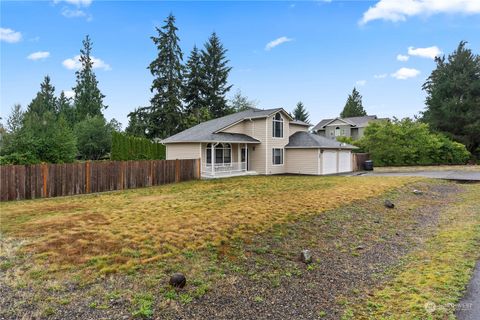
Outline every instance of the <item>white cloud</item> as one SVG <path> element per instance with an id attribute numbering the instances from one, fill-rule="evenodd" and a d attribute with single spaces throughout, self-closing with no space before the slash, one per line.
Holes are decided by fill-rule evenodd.
<path id="1" fill-rule="evenodd" d="M 50 56 L 50 52 L 44 51 L 39 51 L 37 52 L 32 53 L 26 57 L 28 58 L 26 59 L 35 60 L 39 60 L 48 58 Z"/>
<path id="2" fill-rule="evenodd" d="M 402 67 L 394 73 L 390 75 L 393 77 L 400 80 L 404 80 L 409 78 L 413 78 L 419 75 L 420 73 L 420 71 L 416 69 Z"/>
<path id="3" fill-rule="evenodd" d="M 81 68 L 81 64 L 79 60 L 80 59 L 80 55 L 78 55 L 73 58 L 69 58 L 63 61 L 62 63 L 64 67 L 70 70 L 77 70 Z M 91 56 L 91 58 L 93 62 L 93 68 L 96 69 L 111 70 L 111 69 L 110 65 L 106 63 L 102 60 Z"/>
<path id="4" fill-rule="evenodd" d="M 79 6 L 88 7 L 92 2 L 92 0 L 54 0 L 55 5 L 56 4 L 62 2 L 62 1 L 67 3 L 70 4 L 75 5 L 81 7 Z"/>
<path id="5" fill-rule="evenodd" d="M 480 14 L 480 1 L 476 0 L 381 0 L 371 7 L 364 13 L 360 23 L 362 25 L 374 20 L 384 20 L 396 22 L 401 21 L 405 21 L 408 17 L 422 15 L 432 15 L 441 13 L 454 14 L 452 13 L 471 14 Z"/>
<path id="6" fill-rule="evenodd" d="M 437 56 L 438 56 L 443 52 L 436 46 L 430 46 L 432 47 L 420 48 L 408 47 L 408 54 L 412 56 L 416 56 L 433 59 Z"/>
<path id="7" fill-rule="evenodd" d="M 284 43 L 292 41 L 293 39 L 284 36 L 282 37 L 281 37 L 269 42 L 265 47 L 265 50 L 270 50 L 279 45 Z"/>
<path id="8" fill-rule="evenodd" d="M 367 82 L 366 80 L 358 80 L 357 82 L 356 80 L 356 85 L 361 86 L 365 86 Z"/>
<path id="9" fill-rule="evenodd" d="M 398 61 L 402 61 L 404 62 L 409 60 L 409 56 L 400 54 L 398 54 L 396 58 L 397 58 Z"/>
<path id="10" fill-rule="evenodd" d="M 61 14 L 66 17 L 69 18 L 84 17 L 87 15 L 84 11 L 77 9 L 72 10 L 67 8 L 64 8 Z"/>
<path id="11" fill-rule="evenodd" d="M 69 18 L 80 18 L 85 17 L 87 21 L 91 21 L 93 18 L 94 17 L 90 14 L 89 14 L 82 10 L 78 9 L 74 9 L 72 10 L 68 8 L 63 8 L 61 13 L 64 17 Z"/>
<path id="12" fill-rule="evenodd" d="M 22 37 L 21 33 L 8 28 L 0 28 L 0 40 L 3 41 L 11 43 L 15 43 L 20 41 L 22 38 Z"/>
<path id="13" fill-rule="evenodd" d="M 387 74 L 377 74 L 373 76 L 375 77 L 373 78 L 378 79 L 383 79 L 387 77 Z"/>
<path id="14" fill-rule="evenodd" d="M 66 97 L 69 98 L 74 98 L 75 96 L 75 92 L 72 90 L 67 90 L 63 91 Z"/>

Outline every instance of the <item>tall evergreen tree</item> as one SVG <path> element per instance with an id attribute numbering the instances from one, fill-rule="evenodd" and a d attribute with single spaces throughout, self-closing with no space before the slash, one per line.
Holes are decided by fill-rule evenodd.
<path id="1" fill-rule="evenodd" d="M 445 56 L 441 57 L 436 57 L 435 61 L 437 65 L 423 86 L 423 90 L 427 92 L 426 105 L 426 109 L 423 114 L 423 121 L 429 123 L 432 128 L 444 132 L 454 139 L 466 145 L 468 150 L 480 158 L 480 55 L 473 54 L 471 50 L 465 47 L 466 42 L 461 41 L 456 50 L 445 59 Z"/>
<path id="2" fill-rule="evenodd" d="M 57 100 L 55 96 L 55 87 L 51 83 L 48 74 L 44 79 L 40 86 L 40 90 L 30 104 L 28 105 L 26 113 L 28 115 L 35 114 L 39 116 L 43 115 L 44 113 L 49 112 L 54 113 L 56 108 L 56 102 Z"/>
<path id="3" fill-rule="evenodd" d="M 139 137 L 145 137 L 148 130 L 148 114 L 146 111 L 147 109 L 143 107 L 139 107 L 133 111 L 128 114 L 129 121 L 127 126 L 125 132 L 131 135 Z"/>
<path id="4" fill-rule="evenodd" d="M 62 91 L 59 98 L 57 100 L 56 109 L 56 113 L 58 117 L 62 116 L 70 127 L 72 127 L 75 123 L 75 110 L 71 102 L 71 98 L 69 98 L 65 95 L 64 91 Z"/>
<path id="5" fill-rule="evenodd" d="M 148 67 L 154 78 L 151 88 L 154 95 L 151 101 L 151 105 L 148 109 L 149 127 L 147 135 L 153 138 L 155 137 L 164 138 L 176 133 L 181 130 L 182 102 L 181 104 L 182 76 L 182 65 L 183 55 L 179 43 L 179 38 L 177 35 L 177 28 L 175 25 L 175 18 L 171 13 L 165 21 L 165 25 L 160 28 L 156 28 L 159 37 L 151 37 L 158 50 L 158 54 Z"/>
<path id="6" fill-rule="evenodd" d="M 91 54 L 92 48 L 92 43 L 90 37 L 87 35 L 83 41 L 83 47 L 80 51 L 80 58 L 81 68 L 76 73 L 76 85 L 73 89 L 75 93 L 74 104 L 76 111 L 76 122 L 81 121 L 88 116 L 92 117 L 97 116 L 103 116 L 102 110 L 108 108 L 103 103 L 104 96 L 98 87 L 98 81 L 94 72 L 93 71 L 93 62 Z"/>
<path id="7" fill-rule="evenodd" d="M 228 106 L 226 97 L 225 96 L 232 86 L 228 84 L 228 76 L 231 69 L 228 65 L 229 61 L 226 57 L 227 50 L 223 46 L 215 32 L 214 32 L 205 44 L 205 48 L 201 51 L 201 59 L 204 70 L 203 71 L 205 87 L 205 104 L 209 107 L 211 116 L 214 118 L 218 118 L 233 112 L 233 110 Z"/>
<path id="8" fill-rule="evenodd" d="M 363 107 L 362 102 L 362 97 L 357 89 L 354 87 L 352 92 L 348 97 L 346 104 L 343 110 L 339 116 L 343 118 L 350 117 L 364 116 L 367 115 L 367 114 Z"/>
<path id="9" fill-rule="evenodd" d="M 10 116 L 7 119 L 7 129 L 9 133 L 14 133 L 18 132 L 21 128 L 23 124 L 24 113 L 21 108 L 21 104 L 15 104 L 12 108 Z"/>
<path id="10" fill-rule="evenodd" d="M 241 90 L 237 90 L 233 97 L 230 101 L 230 106 L 233 111 L 237 112 L 242 111 L 253 108 L 256 108 L 257 104 L 257 101 L 253 100 L 248 100 L 250 99 L 246 96 L 242 94 Z"/>
<path id="11" fill-rule="evenodd" d="M 205 90 L 203 72 L 199 51 L 195 45 L 186 64 L 184 77 L 183 96 L 185 107 L 185 127 L 190 127 L 191 126 L 207 120 L 210 118 L 208 106 L 207 108 L 203 94 Z"/>
<path id="12" fill-rule="evenodd" d="M 300 121 L 307 122 L 309 121 L 309 114 L 307 110 L 305 109 L 304 105 L 301 101 L 299 102 L 298 102 L 293 112 L 293 118 Z"/>

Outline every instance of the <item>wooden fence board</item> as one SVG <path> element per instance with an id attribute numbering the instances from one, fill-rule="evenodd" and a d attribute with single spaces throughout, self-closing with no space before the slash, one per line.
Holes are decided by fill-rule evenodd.
<path id="1" fill-rule="evenodd" d="M 133 161 L 90 161 L 82 163 L 60 164 L 14 165 L 0 166 L 0 201 L 31 199 L 46 197 L 53 197 L 110 191 L 153 186 L 196 179 L 200 178 L 199 164 L 200 160 L 189 159 L 185 160 L 155 160 Z"/>

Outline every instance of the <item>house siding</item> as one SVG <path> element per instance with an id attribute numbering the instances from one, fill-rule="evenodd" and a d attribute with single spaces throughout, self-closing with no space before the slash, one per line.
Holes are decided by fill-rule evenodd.
<path id="1" fill-rule="evenodd" d="M 291 124 L 289 126 L 289 136 L 290 136 L 297 132 L 302 131 L 306 132 L 308 131 L 308 127 L 299 125 Z"/>
<path id="2" fill-rule="evenodd" d="M 336 121 L 330 125 L 326 126 L 325 131 L 325 136 L 328 138 L 335 139 L 335 131 L 336 127 L 339 127 L 341 131 L 341 133 L 343 129 L 345 133 L 340 135 L 343 136 L 350 137 L 351 133 L 350 128 L 352 127 L 349 125 L 345 125 L 345 123 L 343 122 L 336 124 L 336 122 L 340 122 L 341 121 Z"/>
<path id="3" fill-rule="evenodd" d="M 185 159 L 197 159 L 201 157 L 201 147 L 200 143 L 173 143 L 169 144 L 166 144 L 166 160 Z"/>
<path id="4" fill-rule="evenodd" d="M 286 149 L 286 172 L 294 174 L 301 174 L 316 175 L 320 174 L 319 170 L 320 166 L 320 162 L 319 149 Z"/>

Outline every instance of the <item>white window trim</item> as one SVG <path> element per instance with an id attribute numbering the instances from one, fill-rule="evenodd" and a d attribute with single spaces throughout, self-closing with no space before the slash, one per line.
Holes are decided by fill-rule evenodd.
<path id="1" fill-rule="evenodd" d="M 284 156 L 285 156 L 284 152 L 284 148 L 272 148 L 272 166 L 284 166 L 285 161 Z M 274 161 L 275 157 L 274 156 L 274 150 L 277 150 L 275 149 L 281 150 L 281 157 L 282 163 L 280 164 L 275 164 Z"/>
<path id="2" fill-rule="evenodd" d="M 216 166 L 220 166 L 227 167 L 232 166 L 233 160 L 232 162 L 233 149 L 231 144 L 229 143 L 221 143 L 222 147 L 215 146 L 215 158 L 216 158 L 216 151 L 220 149 L 223 150 L 222 155 L 222 162 L 217 162 L 216 159 L 215 159 L 215 164 Z M 213 144 L 209 143 L 206 146 L 205 151 L 206 149 L 206 155 L 205 162 L 207 166 L 210 165 L 211 167 L 212 163 L 212 158 L 209 164 L 208 161 L 208 157 L 209 153 L 211 156 L 211 149 Z M 225 162 L 225 155 L 224 150 L 227 150 L 225 149 L 230 149 L 230 162 Z M 225 148 L 226 145 L 230 146 L 228 147 L 230 148 Z M 210 149 L 209 147 L 210 144 Z"/>
<path id="3" fill-rule="evenodd" d="M 275 139 L 284 139 L 285 135 L 284 132 L 285 127 L 284 122 L 285 122 L 282 115 L 280 113 L 276 113 L 272 118 L 272 138 Z M 281 123 L 281 132 L 282 136 L 280 137 L 278 137 L 274 136 L 274 131 L 275 133 L 274 126 L 275 128 L 275 123 Z M 280 117 L 281 120 L 276 120 L 275 118 L 277 114 L 281 116 Z"/>

